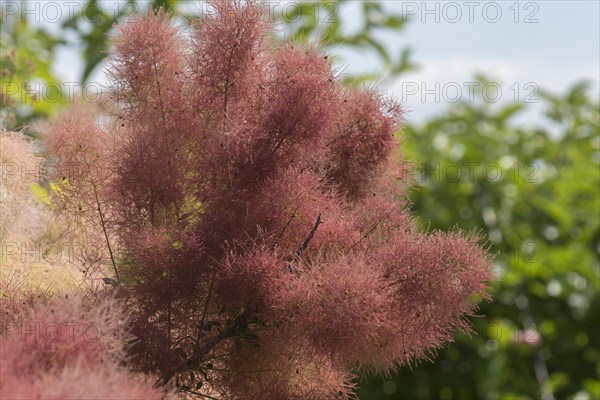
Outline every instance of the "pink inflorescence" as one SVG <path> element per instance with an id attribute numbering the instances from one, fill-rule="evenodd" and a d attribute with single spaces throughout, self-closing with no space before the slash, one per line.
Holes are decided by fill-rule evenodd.
<path id="1" fill-rule="evenodd" d="M 64 209 L 88 214 L 84 220 L 98 220 L 100 207 L 106 236 L 120 251 L 108 269 L 118 272 L 120 295 L 131 314 L 132 332 L 138 339 L 129 349 L 132 368 L 153 373 L 213 397 L 255 399 L 304 399 L 351 398 L 353 391 L 353 371 L 390 372 L 451 340 L 454 329 L 469 329 L 465 319 L 485 295 L 491 260 L 474 235 L 457 232 L 419 233 L 408 209 L 405 190 L 411 184 L 406 162 L 397 153 L 396 133 L 402 121 L 402 107 L 374 90 L 343 86 L 328 57 L 317 48 L 275 42 L 262 5 L 253 2 L 214 1 L 214 11 L 192 24 L 192 33 L 185 37 L 163 12 L 134 17 L 119 26 L 111 65 L 112 89 L 107 106 L 110 114 L 100 119 L 89 113 L 63 116 L 47 139 L 56 162 L 56 178 L 70 181 L 56 201 Z M 93 347 L 77 350 L 88 357 L 97 357 Z"/>

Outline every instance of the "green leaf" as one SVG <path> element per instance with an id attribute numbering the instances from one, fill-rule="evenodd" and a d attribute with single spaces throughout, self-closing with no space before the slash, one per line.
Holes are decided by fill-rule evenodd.
<path id="1" fill-rule="evenodd" d="M 29 185 L 29 189 L 32 194 L 33 194 L 36 201 L 43 204 L 49 205 L 53 204 L 51 198 L 48 194 L 47 190 L 38 184 L 37 183 L 33 183 Z"/>

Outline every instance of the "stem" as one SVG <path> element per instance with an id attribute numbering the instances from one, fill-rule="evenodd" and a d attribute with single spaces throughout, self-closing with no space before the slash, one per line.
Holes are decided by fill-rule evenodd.
<path id="1" fill-rule="evenodd" d="M 273 150 L 271 151 L 270 155 L 273 155 L 281 146 L 284 142 L 286 138 L 290 136 L 290 135 L 294 130 L 300 118 L 301 117 L 296 117 L 291 125 L 287 130 L 286 128 L 286 132 L 280 139 L 277 143 Z"/>
<path id="2" fill-rule="evenodd" d="M 177 374 L 195 366 L 200 363 L 205 356 L 216 346 L 225 339 L 237 336 L 241 324 L 247 324 L 246 319 L 246 310 L 234 320 L 229 323 L 223 331 L 211 338 L 194 352 L 188 359 L 182 362 L 162 377 L 162 383 L 166 384 Z"/>
<path id="3" fill-rule="evenodd" d="M 235 370 L 219 368 L 214 368 L 202 367 L 202 369 L 207 370 L 223 372 L 238 373 L 251 373 L 272 372 L 277 372 L 277 370 L 270 369 L 258 370 L 245 370 L 247 371 L 241 370 Z"/>
<path id="4" fill-rule="evenodd" d="M 276 245 L 278 241 L 282 236 L 289 226 L 293 220 L 295 218 L 298 207 L 296 207 L 291 215 L 290 219 L 288 221 L 285 225 L 281 230 L 277 236 L 274 241 L 274 245 Z"/>
<path id="5" fill-rule="evenodd" d="M 228 109 L 229 93 L 230 79 L 232 71 L 233 65 L 233 54 L 236 45 L 234 44 L 229 57 L 226 76 L 225 79 L 224 89 L 223 110 L 224 119 L 223 122 L 223 126 L 225 129 L 225 122 L 228 118 Z M 235 43 L 237 43 L 241 34 L 241 30 L 238 28 L 236 32 L 236 36 Z"/>
<path id="6" fill-rule="evenodd" d="M 201 321 L 198 328 L 198 337 L 196 341 L 197 344 L 200 340 L 200 336 L 202 328 L 203 328 L 208 309 L 209 304 L 212 293 L 214 283 L 216 276 L 216 271 L 214 271 L 212 276 L 209 287 L 206 300 L 204 307 L 202 316 Z"/>
<path id="7" fill-rule="evenodd" d="M 533 363 L 534 371 L 540 390 L 541 399 L 546 400 L 555 400 L 554 394 L 548 384 L 549 378 L 549 374 L 547 366 L 540 354 L 540 350 L 539 348 L 535 350 L 533 357 Z M 531 326 L 535 331 L 539 332 L 537 326 L 528 306 L 529 302 L 524 291 L 520 287 L 519 292 L 527 301 L 523 303 L 519 302 L 516 303 L 517 307 L 521 312 L 524 328 Z"/>
<path id="8" fill-rule="evenodd" d="M 299 247 L 289 263 L 288 267 L 291 272 L 298 272 L 298 269 L 292 264 L 299 259 L 308 246 L 309 243 L 313 237 L 318 227 L 322 222 L 321 218 L 321 214 L 319 213 L 316 220 L 315 224 L 307 237 L 301 246 Z"/>
<path id="9" fill-rule="evenodd" d="M 295 254 L 293 259 L 292 262 L 295 261 L 300 258 L 303 252 L 307 247 L 310 241 L 313 237 L 318 227 L 322 222 L 321 218 L 321 214 L 319 213 L 316 221 L 314 226 L 308 236 L 303 243 L 298 249 Z"/>
<path id="10" fill-rule="evenodd" d="M 383 220 L 385 217 L 386 216 L 381 216 L 378 221 L 374 224 L 372 228 L 363 235 L 360 240 L 359 240 L 351 246 L 349 250 L 351 251 L 353 249 L 371 234 Z"/>
<path id="11" fill-rule="evenodd" d="M 167 323 L 168 323 L 167 329 L 169 352 L 171 348 L 171 337 L 172 321 L 171 323 L 172 317 L 172 284 L 171 286 L 172 280 L 172 267 L 171 260 L 169 260 L 169 267 L 168 290 L 168 319 Z"/>
<path id="12" fill-rule="evenodd" d="M 209 395 L 203 394 L 199 392 L 189 389 L 180 389 L 180 391 L 197 395 L 210 399 L 215 400 L 220 400 L 216 398 Z"/>
<path id="13" fill-rule="evenodd" d="M 115 274 L 116 280 L 120 284 L 120 280 L 114 256 L 107 232 L 104 216 L 101 210 L 100 203 L 97 191 L 96 184 L 92 183 L 97 209 L 100 219 L 103 232 L 108 249 Z"/>

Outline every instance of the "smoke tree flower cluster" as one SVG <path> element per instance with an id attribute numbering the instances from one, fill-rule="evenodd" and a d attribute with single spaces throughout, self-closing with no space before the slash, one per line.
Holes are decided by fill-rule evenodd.
<path id="1" fill-rule="evenodd" d="M 0 397 L 4 399 L 125 399 L 146 399 L 157 400 L 166 398 L 168 393 L 147 383 L 141 375 L 136 375 L 120 364 L 126 358 L 125 347 L 131 339 L 124 327 L 124 313 L 121 305 L 109 297 L 101 298 L 94 302 L 85 301 L 83 296 L 50 298 L 44 293 L 25 291 L 19 294 L 9 292 L 2 300 L 3 310 L 26 312 L 18 323 L 9 320 L 3 312 L 0 316 L 0 332 L 2 336 L 2 350 L 0 354 Z M 3 290 L 11 287 L 4 279 L 0 284 Z"/>
<path id="2" fill-rule="evenodd" d="M 226 399 L 324 399 L 353 398 L 356 373 L 368 372 L 385 373 L 426 356 L 452 338 L 455 329 L 468 329 L 467 318 L 486 295 L 490 258 L 475 235 L 458 232 L 420 233 L 408 208 L 409 164 L 402 159 L 394 134 L 401 127 L 401 105 L 372 89 L 342 86 L 329 58 L 316 48 L 272 41 L 273 29 L 261 4 L 252 2 L 214 1 L 213 12 L 194 22 L 190 36 L 184 36 L 165 13 L 135 16 L 118 27 L 110 69 L 111 94 L 102 117 L 82 106 L 59 118 L 46 140 L 54 162 L 54 206 L 83 234 L 94 251 L 102 246 L 104 256 L 94 270 L 111 275 L 114 300 L 128 311 L 133 342 L 122 348 L 128 369 L 158 377 L 157 384 L 176 385 L 181 391 Z M 73 364 L 61 365 L 65 380 L 92 382 L 82 374 L 104 363 L 98 349 L 75 343 L 69 349 L 78 354 Z M 53 349 L 37 348 L 38 353 L 64 364 Z M 112 369 L 101 372 L 118 382 L 127 371 Z M 131 390 L 155 390 L 131 385 Z"/>

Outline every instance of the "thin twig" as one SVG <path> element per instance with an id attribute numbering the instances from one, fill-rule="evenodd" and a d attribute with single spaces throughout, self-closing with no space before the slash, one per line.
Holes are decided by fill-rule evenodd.
<path id="1" fill-rule="evenodd" d="M 274 148 L 271 152 L 270 155 L 272 155 L 281 147 L 284 142 L 286 138 L 290 136 L 291 132 L 294 132 L 296 126 L 300 118 L 300 116 L 296 117 L 291 125 L 287 130 L 286 128 L 286 133 L 281 137 Z"/>
<path id="2" fill-rule="evenodd" d="M 100 203 L 97 191 L 96 184 L 92 183 L 95 198 L 97 207 L 97 211 L 98 211 L 103 232 L 106 242 L 110 256 L 111 260 L 115 273 L 116 281 L 120 284 L 120 280 L 118 272 L 111 245 L 109 239 L 106 227 L 104 216 L 101 210 Z"/>
<path id="3" fill-rule="evenodd" d="M 179 364 L 168 373 L 162 377 L 163 384 L 167 384 L 175 375 L 199 364 L 208 353 L 216 346 L 225 339 L 237 336 L 239 333 L 239 327 L 247 324 L 247 313 L 245 309 L 238 317 L 227 325 L 223 331 L 211 338 L 201 346 L 197 348 L 191 356 Z"/>
<path id="4" fill-rule="evenodd" d="M 351 246 L 349 250 L 352 250 L 372 233 L 375 231 L 375 230 L 383 220 L 385 216 L 381 216 L 378 221 L 374 224 L 372 228 L 363 235 L 360 240 L 359 240 Z"/>
<path id="5" fill-rule="evenodd" d="M 182 362 L 178 365 L 162 378 L 164 384 L 168 383 L 175 375 L 186 370 L 186 369 L 198 364 L 203 358 L 211 349 L 222 341 L 228 338 L 232 337 L 237 334 L 232 330 L 227 329 L 220 333 L 210 339 L 187 359 Z"/>
<path id="6" fill-rule="evenodd" d="M 548 385 L 549 377 L 548 369 L 543 357 L 541 355 L 539 347 L 533 354 L 533 365 L 535 374 L 539 387 L 541 399 L 546 400 L 554 400 L 555 398 L 552 388 Z M 523 302 L 516 302 L 517 307 L 520 311 L 522 316 L 524 328 L 532 327 L 537 333 L 538 329 L 532 314 L 528 306 L 529 302 L 525 301 Z M 517 291 L 526 299 L 528 299 L 521 286 Z"/>
<path id="7" fill-rule="evenodd" d="M 318 227 L 322 222 L 321 218 L 321 214 L 319 213 L 316 221 L 314 226 L 308 236 L 303 243 L 298 249 L 295 254 L 293 261 L 295 261 L 300 258 L 303 252 L 307 248 L 310 241 L 313 237 Z"/>
<path id="8" fill-rule="evenodd" d="M 293 264 L 301 257 L 303 252 L 305 251 L 319 226 L 322 222 L 321 218 L 321 214 L 319 213 L 316 220 L 315 224 L 307 237 L 302 244 L 297 250 L 289 263 L 288 268 L 293 272 L 297 272 L 297 268 Z"/>
<path id="9" fill-rule="evenodd" d="M 291 215 L 290 219 L 288 221 L 281 230 L 275 239 L 274 242 L 276 244 L 283 234 L 287 229 L 293 220 L 296 216 L 297 210 L 298 209 L 296 206 L 296 208 Z"/>
<path id="10" fill-rule="evenodd" d="M 171 258 L 169 255 L 169 262 L 168 285 L 168 317 L 167 326 L 168 346 L 170 351 L 172 346 L 171 343 L 172 318 L 172 267 Z"/>
<path id="11" fill-rule="evenodd" d="M 220 400 L 217 398 L 213 397 L 209 395 L 204 394 L 190 389 L 180 389 L 180 391 L 197 395 L 210 399 L 215 400 Z"/>
<path id="12" fill-rule="evenodd" d="M 196 342 L 197 343 L 199 342 L 201 334 L 202 328 L 203 328 L 208 309 L 209 304 L 212 293 L 213 288 L 216 275 L 216 271 L 214 271 L 211 279 L 207 296 L 203 311 L 202 317 L 198 328 L 198 336 Z"/>
<path id="13" fill-rule="evenodd" d="M 233 62 L 233 53 L 235 49 L 235 44 L 229 55 L 227 71 L 225 78 L 224 90 L 223 109 L 224 120 L 223 121 L 223 128 L 225 128 L 225 121 L 230 120 L 228 116 L 228 107 L 229 95 L 230 79 L 232 74 Z M 236 38 L 234 44 L 238 41 L 242 30 L 238 28 L 236 32 Z"/>
<path id="14" fill-rule="evenodd" d="M 273 369 L 253 370 L 235 370 L 220 368 L 214 368 L 202 367 L 202 369 L 222 372 L 239 373 L 252 373 L 271 372 L 275 372 L 278 371 Z"/>

